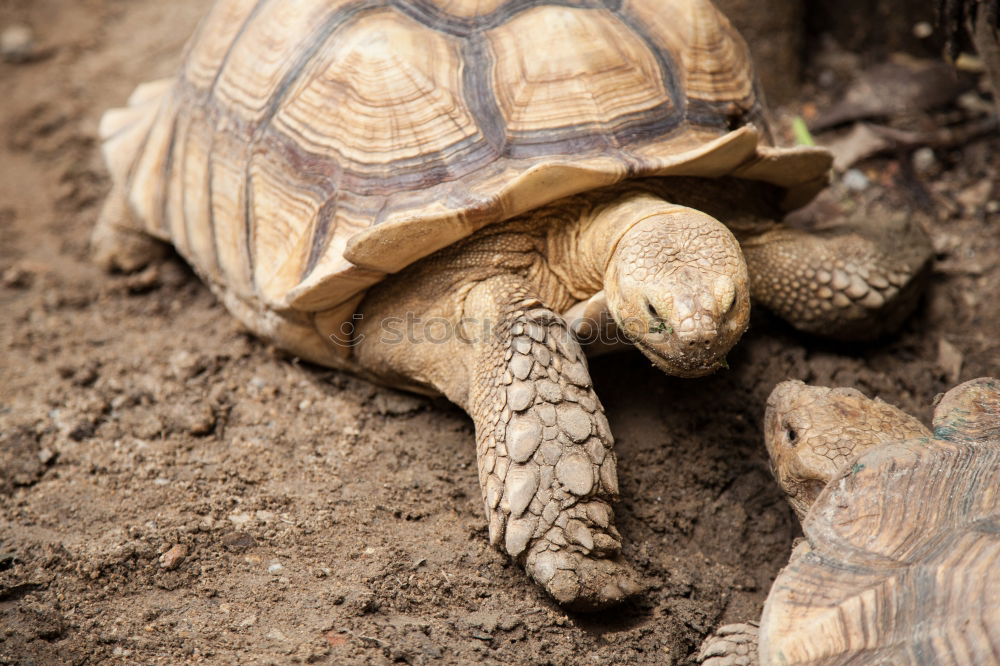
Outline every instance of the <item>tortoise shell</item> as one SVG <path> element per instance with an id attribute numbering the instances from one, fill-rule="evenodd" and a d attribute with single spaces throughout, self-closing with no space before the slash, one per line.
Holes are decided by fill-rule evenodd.
<path id="1" fill-rule="evenodd" d="M 349 319 L 365 290 L 395 271 L 482 228 L 566 196 L 633 178 L 662 175 L 739 176 L 785 187 L 789 206 L 806 202 L 825 182 L 830 156 L 820 149 L 775 149 L 770 140 L 746 45 L 727 20 L 706 0 L 222 0 L 214 4 L 188 45 L 179 77 L 138 88 L 127 109 L 112 110 L 102 121 L 105 154 L 115 180 L 126 188 L 131 206 L 148 233 L 171 242 L 216 290 L 268 312 L 337 313 L 326 322 Z"/>
<path id="2" fill-rule="evenodd" d="M 877 446 L 862 454 L 840 477 L 827 484 L 802 523 L 806 540 L 797 547 L 788 566 L 778 575 L 765 605 L 760 628 L 761 664 L 926 663 L 995 664 L 1000 656 L 1000 482 L 1000 380 L 981 377 L 950 390 L 934 412 L 934 436 Z"/>

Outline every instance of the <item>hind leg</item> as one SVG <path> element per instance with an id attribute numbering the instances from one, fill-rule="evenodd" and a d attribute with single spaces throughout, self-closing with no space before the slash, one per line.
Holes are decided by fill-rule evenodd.
<path id="1" fill-rule="evenodd" d="M 90 240 L 92 254 L 95 262 L 105 269 L 132 272 L 145 266 L 163 255 L 165 248 L 163 243 L 145 233 L 136 220 L 128 204 L 124 192 L 116 185 L 107 197 Z"/>
<path id="2" fill-rule="evenodd" d="M 861 340 L 874 339 L 895 329 L 916 305 L 932 253 L 929 239 L 916 224 L 906 223 L 899 228 L 854 229 L 848 228 L 812 233 L 781 226 L 743 241 L 742 246 L 749 270 L 752 301 L 771 310 L 800 330 L 842 340 Z"/>

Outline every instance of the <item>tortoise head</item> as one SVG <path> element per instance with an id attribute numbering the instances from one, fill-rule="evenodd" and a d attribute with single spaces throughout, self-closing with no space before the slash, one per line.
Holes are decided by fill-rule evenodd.
<path id="1" fill-rule="evenodd" d="M 634 211 L 632 219 L 636 220 L 620 238 L 609 259 L 604 281 L 609 310 L 625 335 L 660 369 L 674 376 L 693 377 L 705 375 L 725 365 L 725 356 L 745 331 L 749 319 L 750 305 L 747 268 L 737 240 L 725 225 L 707 214 L 660 201 L 658 206 Z"/>
<path id="2" fill-rule="evenodd" d="M 797 380 L 779 383 L 768 398 L 764 421 L 765 441 L 774 475 L 801 520 L 828 483 L 850 468 L 861 454 L 877 445 L 917 437 L 929 437 L 930 433 L 917 419 L 878 399 L 869 399 L 857 389 L 814 387 Z"/>

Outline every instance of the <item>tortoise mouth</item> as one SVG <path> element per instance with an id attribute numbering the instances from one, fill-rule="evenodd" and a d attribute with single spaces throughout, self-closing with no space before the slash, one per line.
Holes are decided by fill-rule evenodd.
<path id="1" fill-rule="evenodd" d="M 674 376 L 691 378 L 704 376 L 713 372 L 723 365 L 717 356 L 706 362 L 705 357 L 675 356 L 669 356 L 643 340 L 630 337 L 626 333 L 626 337 L 648 357 L 662 370 Z"/>

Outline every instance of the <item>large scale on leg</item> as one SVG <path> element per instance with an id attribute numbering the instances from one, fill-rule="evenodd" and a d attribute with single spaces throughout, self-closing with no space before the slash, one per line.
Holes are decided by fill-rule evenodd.
<path id="1" fill-rule="evenodd" d="M 719 367 L 746 327 L 751 297 L 807 329 L 855 336 L 911 305 L 912 283 L 928 256 L 926 240 L 915 229 L 889 237 L 867 231 L 826 238 L 781 232 L 782 211 L 807 202 L 824 184 L 831 159 L 823 149 L 773 147 L 745 43 L 708 0 L 559 0 L 218 0 L 193 36 L 177 78 L 140 86 L 125 108 L 107 112 L 100 127 L 114 187 L 93 236 L 97 258 L 107 266 L 133 270 L 156 253 L 154 238 L 172 243 L 236 317 L 259 335 L 310 361 L 348 370 L 386 384 L 449 396 L 476 421 L 484 507 L 492 539 L 561 602 L 577 608 L 605 607 L 639 588 L 619 554 L 620 540 L 609 508 L 617 489 L 610 435 L 575 342 L 569 341 L 561 315 L 579 308 L 600 311 L 659 367 L 677 376 L 699 376 Z M 436 344 L 386 343 L 377 322 L 410 315 L 457 332 L 469 317 L 492 321 L 493 340 L 455 336 Z M 690 183 L 724 183 L 705 210 Z M 748 226 L 743 208 L 757 211 Z"/>

